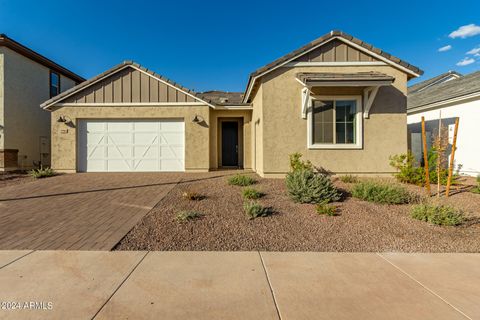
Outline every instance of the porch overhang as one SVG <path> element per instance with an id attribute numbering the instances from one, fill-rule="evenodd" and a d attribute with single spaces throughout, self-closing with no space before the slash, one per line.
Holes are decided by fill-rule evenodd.
<path id="1" fill-rule="evenodd" d="M 302 118 L 306 118 L 308 108 L 311 103 L 312 88 L 317 87 L 363 87 L 363 110 L 364 118 L 368 118 L 371 107 L 378 91 L 381 86 L 390 86 L 396 78 L 379 72 L 360 72 L 358 73 L 298 73 L 296 78 L 302 85 Z"/>

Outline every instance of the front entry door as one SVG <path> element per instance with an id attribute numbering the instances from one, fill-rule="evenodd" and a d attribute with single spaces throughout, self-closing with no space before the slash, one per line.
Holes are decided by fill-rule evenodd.
<path id="1" fill-rule="evenodd" d="M 223 121 L 222 124 L 222 167 L 238 167 L 238 121 Z"/>

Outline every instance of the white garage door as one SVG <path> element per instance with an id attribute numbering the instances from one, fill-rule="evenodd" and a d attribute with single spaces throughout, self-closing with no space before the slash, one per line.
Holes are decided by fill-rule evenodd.
<path id="1" fill-rule="evenodd" d="M 161 120 L 84 120 L 79 122 L 78 135 L 78 144 L 79 148 L 78 159 L 79 172 L 128 172 L 167 171 L 184 171 L 184 120 L 159 119 Z"/>

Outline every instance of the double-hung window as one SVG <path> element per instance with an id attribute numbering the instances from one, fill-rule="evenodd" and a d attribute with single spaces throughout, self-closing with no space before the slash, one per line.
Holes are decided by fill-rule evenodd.
<path id="1" fill-rule="evenodd" d="M 59 94 L 60 94 L 60 76 L 58 73 L 51 71 L 50 72 L 50 98 L 51 98 Z"/>
<path id="2" fill-rule="evenodd" d="M 308 115 L 309 129 L 309 140 L 308 142 L 309 148 L 348 149 L 357 149 L 362 147 L 362 117 L 361 96 L 337 96 L 333 97 L 313 96 L 311 102 L 311 107 Z"/>

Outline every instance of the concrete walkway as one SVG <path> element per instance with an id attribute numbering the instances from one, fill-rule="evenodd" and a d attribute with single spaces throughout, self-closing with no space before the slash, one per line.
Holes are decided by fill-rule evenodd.
<path id="1" fill-rule="evenodd" d="M 436 254 L 314 253 L 216 252 L 109 252 L 87 251 L 0 251 L 0 319 L 275 319 L 480 319 L 480 254 Z"/>

